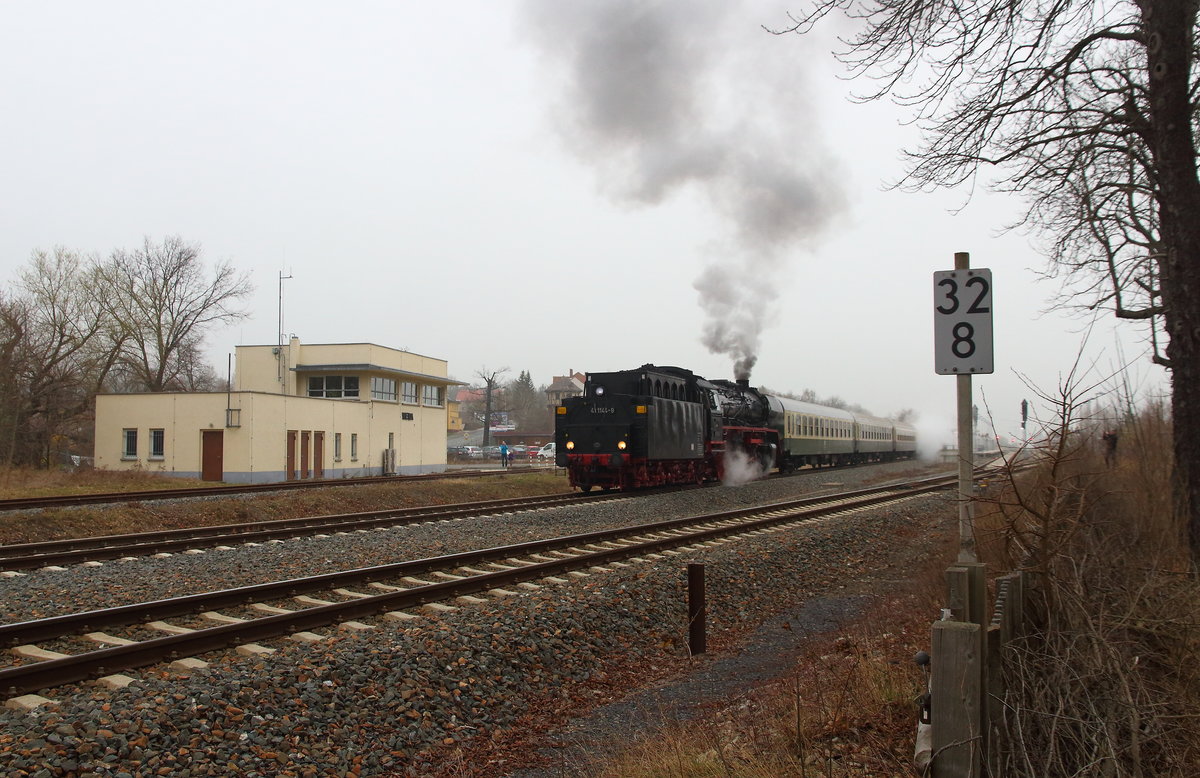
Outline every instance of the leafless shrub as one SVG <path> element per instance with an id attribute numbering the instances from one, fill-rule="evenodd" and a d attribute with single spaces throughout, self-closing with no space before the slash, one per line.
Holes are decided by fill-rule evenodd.
<path id="1" fill-rule="evenodd" d="M 1028 453 L 1038 464 L 1029 473 L 1012 472 L 1013 489 L 993 497 L 979 515 L 982 552 L 1001 570 L 1021 569 L 1032 574 L 1027 632 L 1004 649 L 1003 743 L 999 754 L 992 754 L 992 774 L 1007 776 L 1179 776 L 1200 774 L 1200 594 L 1191 575 L 1183 521 L 1172 511 L 1170 422 L 1160 404 L 1154 402 L 1137 411 L 1119 388 L 1103 394 L 1124 398 L 1118 407 L 1099 408 L 1089 397 L 1101 384 L 1084 388 L 1072 376 L 1052 398 L 1053 419 Z M 1106 459 L 1101 435 L 1115 432 L 1119 443 L 1113 458 Z"/>

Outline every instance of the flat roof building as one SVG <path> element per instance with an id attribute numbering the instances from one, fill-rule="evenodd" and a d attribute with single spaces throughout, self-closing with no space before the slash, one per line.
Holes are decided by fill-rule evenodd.
<path id="1" fill-rule="evenodd" d="M 136 469 L 229 483 L 262 483 L 291 480 L 441 472 L 446 470 L 447 388 L 462 383 L 449 378 L 447 361 L 369 343 L 335 344 L 304 344 L 294 337 L 284 346 L 236 346 L 234 385 L 227 392 L 177 392 L 97 395 L 95 465 L 109 470 Z"/>

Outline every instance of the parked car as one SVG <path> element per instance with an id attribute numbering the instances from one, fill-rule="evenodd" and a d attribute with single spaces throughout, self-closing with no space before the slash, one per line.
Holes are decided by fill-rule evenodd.
<path id="1" fill-rule="evenodd" d="M 462 446 L 458 447 L 461 451 L 460 456 L 464 459 L 481 459 L 483 455 L 482 449 L 476 446 L 471 446 Z"/>
<path id="2" fill-rule="evenodd" d="M 500 446 L 496 445 L 497 446 L 487 446 L 482 449 L 482 457 L 489 460 L 500 460 Z"/>
<path id="3" fill-rule="evenodd" d="M 510 455 L 513 461 L 519 461 L 527 459 L 527 447 L 523 445 L 515 445 L 509 447 Z"/>
<path id="4" fill-rule="evenodd" d="M 536 456 L 538 460 L 554 460 L 556 453 L 556 445 L 554 442 L 550 442 L 537 451 Z"/>

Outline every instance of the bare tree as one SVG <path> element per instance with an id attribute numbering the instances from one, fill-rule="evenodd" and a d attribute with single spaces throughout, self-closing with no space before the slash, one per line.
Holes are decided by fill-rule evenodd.
<path id="1" fill-rule="evenodd" d="M 25 396 L 20 376 L 24 369 L 22 347 L 28 327 L 28 311 L 22 301 L 15 300 L 0 293 L 0 462 L 12 463 L 15 457 L 18 438 L 26 411 Z"/>
<path id="2" fill-rule="evenodd" d="M 485 367 L 476 371 L 476 375 L 483 383 L 485 394 L 484 431 L 482 441 L 482 445 L 486 446 L 491 445 L 491 433 L 492 415 L 494 411 L 493 404 L 493 397 L 504 375 L 510 370 L 506 367 L 490 371 Z"/>
<path id="3" fill-rule="evenodd" d="M 838 54 L 853 75 L 876 79 L 864 101 L 889 96 L 912 109 L 925 135 L 920 147 L 908 153 L 910 169 L 899 185 L 918 189 L 973 184 L 981 168 L 997 171 L 996 189 L 1026 194 L 1029 204 L 1023 224 L 1051 238 L 1051 272 L 1091 294 L 1090 305 L 1111 309 L 1117 317 L 1150 321 L 1155 360 L 1171 370 L 1176 485 L 1180 510 L 1187 520 L 1194 562 L 1200 563 L 1200 219 L 1200 186 L 1193 123 L 1197 115 L 1195 79 L 1197 0 L 1067 0 L 1050 4 L 1027 0 L 986 0 L 977 3 L 918 0 L 880 0 L 864 5 L 852 0 L 818 0 L 812 11 L 781 32 L 805 32 L 831 13 L 843 12 L 862 23 Z M 1169 341 L 1162 349 L 1160 331 Z"/>
<path id="4" fill-rule="evenodd" d="M 56 448 L 70 448 L 70 442 L 88 437 L 83 428 L 88 423 L 91 399 L 115 359 L 115 351 L 106 336 L 109 324 L 100 302 L 92 264 L 74 251 L 59 247 L 50 252 L 33 251 L 29 265 L 20 272 L 14 288 L 16 295 L 0 301 L 0 402 L 4 441 L 0 454 L 0 461 L 22 464 L 49 464 Z"/>
<path id="5" fill-rule="evenodd" d="M 146 238 L 142 246 L 132 251 L 116 250 L 100 269 L 109 314 L 121 324 L 121 364 L 138 388 L 145 391 L 183 390 L 189 388 L 188 377 L 197 374 L 198 367 L 193 362 L 200 358 L 202 338 L 212 326 L 237 321 L 247 314 L 232 307 L 253 290 L 246 274 L 237 274 L 228 263 L 217 263 L 211 277 L 206 277 L 199 244 L 186 242 L 178 236 L 169 236 L 157 245 Z"/>

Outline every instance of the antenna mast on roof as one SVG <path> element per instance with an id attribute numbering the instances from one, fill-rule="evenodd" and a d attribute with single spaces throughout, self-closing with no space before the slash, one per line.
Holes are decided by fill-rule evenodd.
<path id="1" fill-rule="evenodd" d="M 283 281 L 293 278 L 290 272 L 285 276 L 282 270 L 279 273 L 278 323 L 277 330 L 277 347 L 275 351 L 277 362 L 277 379 L 281 384 L 283 381 L 283 366 L 282 349 L 285 337 L 283 327 Z"/>
<path id="2" fill-rule="evenodd" d="M 279 271 L 279 292 L 278 315 L 278 346 L 284 345 L 283 314 L 283 281 L 294 278 L 289 271 L 288 275 L 283 275 L 283 271 Z"/>

